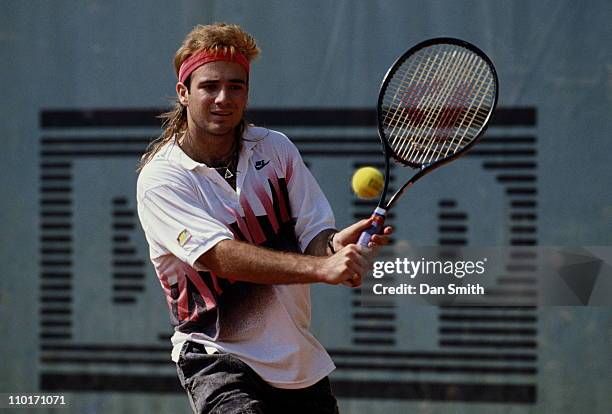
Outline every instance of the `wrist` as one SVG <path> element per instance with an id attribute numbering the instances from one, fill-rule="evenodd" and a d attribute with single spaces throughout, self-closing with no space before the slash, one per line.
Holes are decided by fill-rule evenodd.
<path id="1" fill-rule="evenodd" d="M 333 255 L 339 251 L 342 247 L 343 246 L 338 246 L 337 241 L 336 243 L 335 237 L 338 232 L 337 231 L 333 231 L 328 238 L 327 243 L 327 250 L 329 251 L 330 255 Z"/>
<path id="2" fill-rule="evenodd" d="M 334 253 L 335 255 L 336 250 L 334 248 L 333 243 L 334 237 L 336 233 L 334 232 L 328 237 L 327 242 L 327 247 L 332 256 Z"/>
<path id="3" fill-rule="evenodd" d="M 326 258 L 318 256 L 304 256 L 308 259 L 307 264 L 304 269 L 309 278 L 313 279 L 309 282 L 318 283 L 324 283 L 327 281 L 328 273 L 326 269 L 325 264 Z"/>

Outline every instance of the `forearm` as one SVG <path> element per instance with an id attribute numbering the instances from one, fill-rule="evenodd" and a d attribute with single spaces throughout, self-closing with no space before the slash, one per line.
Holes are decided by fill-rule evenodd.
<path id="1" fill-rule="evenodd" d="M 242 281 L 264 284 L 288 284 L 325 282 L 325 276 L 321 272 L 324 259 L 308 255 L 280 252 L 234 240 L 224 240 L 198 258 L 198 263 L 222 277 Z"/>

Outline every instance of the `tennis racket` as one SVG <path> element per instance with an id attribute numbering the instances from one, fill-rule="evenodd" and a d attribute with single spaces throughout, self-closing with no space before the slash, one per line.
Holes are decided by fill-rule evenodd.
<path id="1" fill-rule="evenodd" d="M 477 47 L 465 41 L 452 38 L 435 38 L 420 43 L 408 50 L 390 67 L 381 85 L 377 106 L 378 130 L 385 158 L 385 181 L 380 200 L 372 216 L 374 220 L 370 228 L 363 232 L 358 241 L 358 245 L 367 246 L 372 235 L 382 232 L 386 214 L 395 204 L 401 195 L 418 180 L 427 174 L 466 153 L 478 140 L 484 132 L 497 104 L 498 82 L 496 71 L 490 59 Z M 418 171 L 387 201 L 390 164 L 391 158 L 404 166 L 413 168 Z"/>

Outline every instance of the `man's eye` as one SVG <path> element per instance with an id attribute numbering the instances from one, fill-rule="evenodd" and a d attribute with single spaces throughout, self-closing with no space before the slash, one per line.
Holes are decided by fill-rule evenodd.
<path id="1" fill-rule="evenodd" d="M 208 92 L 212 92 L 216 90 L 218 86 L 210 84 L 206 84 L 202 86 L 202 90 L 203 89 Z"/>

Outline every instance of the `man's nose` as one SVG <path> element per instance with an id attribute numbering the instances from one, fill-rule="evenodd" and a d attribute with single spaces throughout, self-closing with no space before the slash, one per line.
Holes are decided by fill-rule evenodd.
<path id="1" fill-rule="evenodd" d="M 230 97 L 229 91 L 228 87 L 221 87 L 215 99 L 216 103 L 222 103 L 228 101 Z"/>

